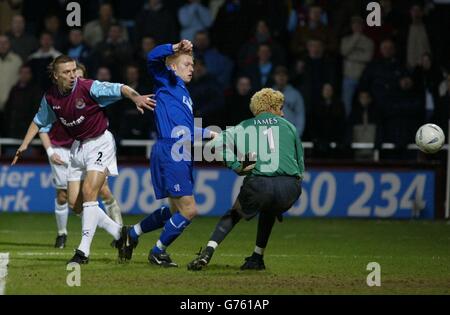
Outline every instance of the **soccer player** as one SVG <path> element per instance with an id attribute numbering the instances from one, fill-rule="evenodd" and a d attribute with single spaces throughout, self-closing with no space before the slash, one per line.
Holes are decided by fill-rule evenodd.
<path id="1" fill-rule="evenodd" d="M 39 135 L 48 156 L 52 172 L 53 184 L 56 190 L 55 207 L 55 214 L 58 232 L 54 246 L 61 249 L 65 247 L 67 239 L 67 225 L 69 210 L 67 200 L 67 179 L 70 160 L 70 149 L 74 141 L 60 122 L 57 121 L 51 125 L 41 128 L 39 132 Z M 100 191 L 100 196 L 107 211 L 109 217 L 119 224 L 123 224 L 120 207 L 111 192 L 108 185 L 108 181 L 106 180 Z M 84 78 L 86 74 L 85 66 L 77 63 L 76 78 Z"/>
<path id="2" fill-rule="evenodd" d="M 113 135 L 107 130 L 108 122 L 104 107 L 124 97 L 131 99 L 135 104 L 139 112 L 143 113 L 145 109 L 152 110 L 156 103 L 149 95 L 142 96 L 130 87 L 122 84 L 81 79 L 76 77 L 76 62 L 70 57 L 63 55 L 56 58 L 50 65 L 50 71 L 54 84 L 44 95 L 38 112 L 31 123 L 26 135 L 14 158 L 12 165 L 16 163 L 40 129 L 59 120 L 72 138 L 76 140 L 71 147 L 68 181 L 68 194 L 69 206 L 77 213 L 82 213 L 82 235 L 81 242 L 70 262 L 75 262 L 80 264 L 88 263 L 91 243 L 97 226 L 101 227 L 114 237 L 119 253 L 119 259 L 123 258 L 124 246 L 127 237 L 126 228 L 115 222 L 104 213 L 99 206 L 97 200 L 99 191 L 105 181 L 107 175 L 118 176 L 115 145 Z"/>
<path id="3" fill-rule="evenodd" d="M 283 117 L 282 109 L 285 97 L 280 92 L 270 89 L 262 89 L 251 98 L 250 109 L 255 117 L 244 121 L 235 127 L 226 130 L 207 145 L 218 149 L 224 144 L 226 148 L 221 150 L 226 165 L 238 173 L 247 175 L 242 186 L 239 194 L 232 208 L 221 217 L 206 247 L 188 266 L 188 270 L 200 270 L 209 263 L 215 250 L 233 228 L 242 218 L 249 220 L 259 214 L 256 240 L 256 244 L 253 254 L 245 259 L 245 263 L 241 266 L 242 270 L 249 269 L 258 270 L 265 269 L 263 255 L 266 247 L 276 218 L 282 219 L 282 214 L 289 209 L 301 195 L 301 180 L 303 176 L 304 168 L 303 148 L 295 127 Z M 257 148 L 257 153 L 255 157 L 256 163 L 246 166 L 244 162 L 249 162 L 236 157 L 235 148 L 240 152 L 247 155 Z M 245 142 L 246 136 L 249 136 L 249 141 Z"/>
<path id="4" fill-rule="evenodd" d="M 152 149 L 150 162 L 152 182 L 157 200 L 168 197 L 170 207 L 163 207 L 156 210 L 142 221 L 129 229 L 129 235 L 131 240 L 126 257 L 131 260 L 132 250 L 137 244 L 139 235 L 161 228 L 163 229 L 156 244 L 150 251 L 148 259 L 150 263 L 165 267 L 178 267 L 165 250 L 183 231 L 197 214 L 197 206 L 193 194 L 193 162 L 188 149 L 182 153 L 175 149 L 176 143 L 184 141 L 190 146 L 194 139 L 194 130 L 206 138 L 217 136 L 215 132 L 194 127 L 194 121 L 191 98 L 185 84 L 191 81 L 193 72 L 193 63 L 192 43 L 187 40 L 183 40 L 178 43 L 161 45 L 153 49 L 148 56 L 148 69 L 150 74 L 154 79 L 156 90 L 156 101 L 158 105 L 155 110 L 158 139 Z"/>

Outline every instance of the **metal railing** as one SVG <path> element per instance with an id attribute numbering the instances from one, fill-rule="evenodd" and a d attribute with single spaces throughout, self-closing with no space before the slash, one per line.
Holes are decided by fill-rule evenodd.
<path id="1" fill-rule="evenodd" d="M 124 139 L 120 141 L 119 145 L 125 147 L 145 147 L 148 154 L 151 150 L 151 147 L 155 144 L 156 140 L 140 140 Z M 8 145 L 9 146 L 18 146 L 22 143 L 22 139 L 6 138 L 0 138 L 0 156 L 2 151 L 2 146 Z M 351 143 L 350 148 L 354 150 L 362 150 L 375 149 L 375 143 L 359 143 Z M 396 145 L 393 143 L 383 143 L 380 148 L 383 150 L 392 150 L 396 149 Z M 314 149 L 314 142 L 302 142 L 304 149 Z M 409 150 L 418 150 L 418 146 L 414 144 L 410 144 L 405 147 Z M 42 143 L 40 139 L 35 139 L 30 143 L 33 145 L 41 145 Z M 338 144 L 332 141 L 329 146 L 333 149 L 337 148 Z M 448 144 L 443 146 L 442 150 L 448 150 L 449 146 Z M 201 145 L 198 143 L 194 143 L 195 147 Z"/>
<path id="2" fill-rule="evenodd" d="M 149 158 L 152 146 L 155 144 L 156 140 L 136 140 L 124 139 L 120 141 L 120 146 L 125 147 L 145 147 L 146 151 L 146 157 Z M 448 154 L 449 149 L 449 145 L 444 145 L 443 150 L 447 151 L 447 173 L 445 215 L 446 219 L 450 219 L 450 154 Z M 351 143 L 350 147 L 354 150 L 373 150 L 373 162 L 379 162 L 379 149 L 376 149 L 374 143 Z M 2 155 L 2 146 L 20 146 L 22 142 L 22 139 L 5 138 L 0 138 L 0 158 Z M 397 147 L 392 143 L 383 143 L 381 146 L 381 150 L 393 150 Z M 303 142 L 304 149 L 314 149 L 314 142 Z M 418 147 L 414 144 L 410 144 L 405 147 L 409 150 L 418 150 Z M 43 143 L 38 139 L 34 139 L 31 143 L 31 145 L 40 145 Z M 329 144 L 332 149 L 337 148 L 337 143 L 333 142 Z M 198 147 L 204 145 L 201 143 L 194 143 L 194 147 Z M 450 131 L 450 122 L 449 124 L 449 133 Z M 450 132 L 449 134 L 449 140 L 450 138 Z"/>

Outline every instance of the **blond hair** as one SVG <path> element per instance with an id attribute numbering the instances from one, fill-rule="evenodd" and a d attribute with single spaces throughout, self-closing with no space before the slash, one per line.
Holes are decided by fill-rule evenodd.
<path id="1" fill-rule="evenodd" d="M 87 74 L 87 69 L 84 64 L 77 62 L 76 61 L 77 70 L 81 70 L 83 74 L 83 76 L 82 74 L 83 78 L 85 78 Z"/>
<path id="2" fill-rule="evenodd" d="M 250 109 L 254 116 L 256 116 L 263 112 L 269 112 L 273 110 L 278 111 L 282 106 L 284 102 L 284 97 L 282 93 L 274 90 L 270 88 L 263 88 L 263 89 L 254 94 L 251 99 L 250 105 Z"/>

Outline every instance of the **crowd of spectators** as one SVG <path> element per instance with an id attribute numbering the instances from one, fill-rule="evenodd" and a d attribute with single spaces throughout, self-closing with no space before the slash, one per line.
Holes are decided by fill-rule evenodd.
<path id="1" fill-rule="evenodd" d="M 231 126 L 252 116 L 248 106 L 252 93 L 264 87 L 273 87 L 285 94 L 284 116 L 297 127 L 299 138 L 315 143 L 314 156 L 327 158 L 334 155 L 329 143 L 336 142 L 338 153 L 352 142 L 393 143 L 402 148 L 413 141 L 416 129 L 425 122 L 434 122 L 446 130 L 450 105 L 450 37 L 447 33 L 450 28 L 450 1 L 442 0 L 411 1 L 407 0 L 381 0 L 382 26 L 370 28 L 366 22 L 368 0 L 325 0 L 319 1 L 297 0 L 147 0 L 79 1 L 82 11 L 82 27 L 67 27 L 66 1 L 0 0 L 0 136 L 4 138 L 22 138 L 46 88 L 51 84 L 46 69 L 51 60 L 61 54 L 66 54 L 86 65 L 90 78 L 125 83 L 142 93 L 152 93 L 153 85 L 146 71 L 146 54 L 159 44 L 174 43 L 183 38 L 193 41 L 195 57 L 193 80 L 188 87 L 193 99 L 195 116 L 203 118 L 203 125 Z M 156 135 L 152 114 L 138 115 L 130 103 L 125 101 L 108 109 L 111 128 L 117 139 L 151 139 Z M 369 151 L 359 151 L 355 157 L 364 158 L 372 156 Z"/>

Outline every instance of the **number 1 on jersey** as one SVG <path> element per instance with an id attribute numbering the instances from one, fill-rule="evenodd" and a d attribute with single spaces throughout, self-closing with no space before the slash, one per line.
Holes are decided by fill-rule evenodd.
<path id="1" fill-rule="evenodd" d="M 268 128 L 267 130 L 263 131 L 263 135 L 267 135 L 268 139 L 269 147 L 270 150 L 273 154 L 275 151 L 275 143 L 273 135 L 273 132 L 272 128 Z"/>

